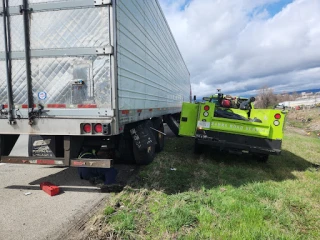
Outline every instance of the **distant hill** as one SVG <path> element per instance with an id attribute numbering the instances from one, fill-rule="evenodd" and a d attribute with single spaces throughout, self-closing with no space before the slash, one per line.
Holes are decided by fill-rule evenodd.
<path id="1" fill-rule="evenodd" d="M 313 93 L 320 92 L 320 89 L 307 89 L 309 90 L 304 90 L 289 92 L 289 94 L 295 93 L 293 92 L 300 93 L 305 92 L 309 93 L 312 92 Z"/>

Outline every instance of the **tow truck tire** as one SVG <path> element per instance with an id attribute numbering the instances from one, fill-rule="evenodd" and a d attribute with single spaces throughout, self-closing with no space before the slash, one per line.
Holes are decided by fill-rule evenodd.
<path id="1" fill-rule="evenodd" d="M 154 160 L 155 154 L 155 145 L 151 145 L 149 146 L 145 149 L 138 149 L 134 141 L 133 144 L 133 152 L 135 160 L 135 163 L 138 165 L 145 165 L 149 164 Z"/>
<path id="2" fill-rule="evenodd" d="M 257 156 L 257 158 L 258 162 L 262 163 L 266 163 L 268 161 L 269 155 L 267 154 L 261 154 Z"/>
<path id="3" fill-rule="evenodd" d="M 173 133 L 178 137 L 179 135 L 179 124 L 172 115 L 167 115 L 165 118 L 165 120 L 167 124 Z"/>
<path id="4" fill-rule="evenodd" d="M 199 144 L 197 139 L 195 139 L 194 148 L 194 153 L 197 154 L 201 154 L 203 151 L 203 145 Z"/>

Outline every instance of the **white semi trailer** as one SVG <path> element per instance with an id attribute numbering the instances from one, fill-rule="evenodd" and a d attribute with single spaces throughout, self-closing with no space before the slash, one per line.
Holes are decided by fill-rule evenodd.
<path id="1" fill-rule="evenodd" d="M 175 115 L 180 114 L 182 103 L 190 100 L 190 75 L 157 0 L 0 0 L 0 111 L 0 148 L 1 162 L 10 163 L 42 164 L 68 166 L 110 168 L 114 159 L 141 164 L 147 164 L 153 160 L 155 151 L 161 151 L 164 145 L 163 130 L 163 122 L 166 118 L 171 126 Z M 30 135 L 29 144 L 29 156 L 23 157 L 9 156 L 20 134 Z M 79 153 L 84 150 L 91 149 L 99 150 L 102 145 L 109 153 L 102 159 L 79 158 Z"/>

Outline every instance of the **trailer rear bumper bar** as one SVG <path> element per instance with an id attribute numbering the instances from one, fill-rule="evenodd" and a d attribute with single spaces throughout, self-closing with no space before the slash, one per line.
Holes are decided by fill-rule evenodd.
<path id="1" fill-rule="evenodd" d="M 235 150 L 247 153 L 265 154 L 272 155 L 280 155 L 281 151 L 282 140 L 275 140 L 241 135 L 218 132 L 198 130 L 196 136 L 196 138 L 199 144 L 208 145 L 219 148 L 222 150 Z"/>
<path id="2" fill-rule="evenodd" d="M 111 168 L 113 164 L 113 160 L 111 159 L 72 159 L 71 158 L 70 163 L 66 163 L 65 159 L 63 158 L 51 158 L 29 157 L 23 157 L 5 156 L 7 157 L 2 156 L 1 158 L 1 162 L 3 163 L 20 164 L 28 164 L 49 165 L 61 166 L 70 167 L 80 167 L 101 168 Z"/>

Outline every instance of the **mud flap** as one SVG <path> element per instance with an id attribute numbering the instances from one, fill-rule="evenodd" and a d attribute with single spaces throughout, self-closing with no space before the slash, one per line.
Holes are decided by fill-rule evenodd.
<path id="1" fill-rule="evenodd" d="M 63 143 L 63 137 L 57 136 L 47 136 L 31 135 L 29 136 L 28 149 L 28 153 L 30 157 L 52 157 L 54 158 L 59 157 L 63 157 L 63 150 L 64 152 Z"/>

